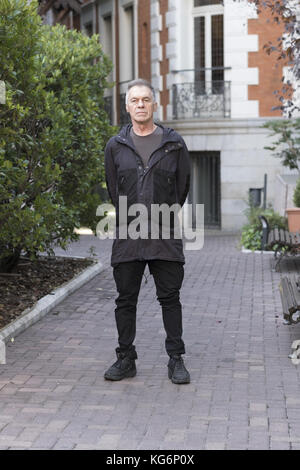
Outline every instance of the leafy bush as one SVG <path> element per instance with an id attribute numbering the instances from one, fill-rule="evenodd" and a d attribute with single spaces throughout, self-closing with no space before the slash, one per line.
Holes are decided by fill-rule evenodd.
<path id="1" fill-rule="evenodd" d="M 111 67 L 101 48 L 96 35 L 90 38 L 76 31 L 67 31 L 65 27 L 59 25 L 54 27 L 43 26 L 37 11 L 37 1 L 27 4 L 27 0 L 0 0 L 0 80 L 4 80 L 6 85 L 6 103 L 0 106 L 0 270 L 10 271 L 17 262 L 22 251 L 34 258 L 39 251 L 51 252 L 55 244 L 65 248 L 68 242 L 77 238 L 74 229 L 84 223 L 95 229 L 96 206 L 101 202 L 98 192 L 92 190 L 95 185 L 104 181 L 103 156 L 104 145 L 112 133 L 103 105 L 103 93 L 107 84 L 106 79 Z"/>
<path id="2" fill-rule="evenodd" d="M 266 218 L 271 229 L 276 227 L 280 228 L 287 229 L 287 219 L 276 212 L 272 208 L 264 209 L 260 207 L 254 207 L 250 205 L 250 207 L 246 209 L 245 213 L 248 219 L 248 223 L 243 226 L 242 231 L 241 240 L 241 244 L 244 248 L 252 250 L 261 250 L 262 226 L 260 220 L 257 216 L 262 215 Z"/>
<path id="3" fill-rule="evenodd" d="M 95 230 L 97 221 L 95 216 L 97 207 L 100 203 L 100 196 L 96 188 L 100 183 L 105 181 L 103 150 L 106 142 L 115 130 L 109 124 L 105 108 L 103 94 L 104 90 L 108 85 L 106 78 L 111 69 L 111 64 L 102 51 L 98 36 L 88 37 L 74 30 L 68 30 L 61 26 L 43 28 L 42 43 L 42 53 L 39 57 L 42 68 L 45 89 L 49 93 L 53 93 L 64 113 L 64 119 L 68 122 L 60 132 L 64 137 L 63 149 L 57 154 L 55 160 L 63 171 L 61 182 L 58 188 L 62 195 L 66 206 L 73 210 L 78 210 L 80 223 Z"/>
<path id="4" fill-rule="evenodd" d="M 296 187 L 294 191 L 293 197 L 293 201 L 296 207 L 300 207 L 300 179 L 298 179 L 297 182 Z"/>
<path id="5" fill-rule="evenodd" d="M 257 228 L 252 226 L 248 224 L 243 227 L 242 232 L 241 240 L 241 244 L 244 248 L 249 249 L 253 251 L 262 249 L 261 248 L 261 237 L 262 233 L 261 229 L 257 229 Z"/>

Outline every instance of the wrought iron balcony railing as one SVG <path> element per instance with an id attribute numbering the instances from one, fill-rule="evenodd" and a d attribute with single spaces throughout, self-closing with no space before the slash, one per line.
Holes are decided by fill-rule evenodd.
<path id="1" fill-rule="evenodd" d="M 180 83 L 172 85 L 172 94 L 173 116 L 173 120 L 183 119 L 223 117 L 230 117 L 231 99 L 230 81 L 216 80 L 211 82 L 203 81 L 197 81 L 190 83 Z"/>

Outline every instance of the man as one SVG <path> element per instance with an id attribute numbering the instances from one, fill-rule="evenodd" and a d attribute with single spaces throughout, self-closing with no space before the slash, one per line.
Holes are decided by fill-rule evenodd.
<path id="1" fill-rule="evenodd" d="M 116 208 L 117 222 L 117 229 L 112 251 L 111 263 L 118 293 L 115 312 L 119 346 L 116 350 L 118 360 L 103 374 L 106 380 L 119 380 L 137 375 L 135 361 L 137 357 L 134 342 L 136 331 L 136 307 L 142 279 L 146 264 L 154 279 L 158 299 L 162 308 L 163 321 L 166 333 L 165 347 L 169 356 L 168 367 L 168 376 L 174 384 L 190 383 L 190 376 L 181 357 L 185 352 L 185 346 L 182 337 L 182 312 L 179 294 L 183 279 L 185 258 L 183 254 L 182 239 L 174 237 L 174 230 L 170 230 L 170 239 L 166 239 L 162 236 L 136 239 L 119 237 L 122 217 L 119 196 L 127 196 L 128 209 L 132 204 L 141 203 L 150 211 L 154 204 L 184 204 L 189 188 L 190 172 L 189 155 L 183 139 L 173 130 L 154 123 L 153 114 L 157 107 L 154 89 L 147 81 L 139 79 L 129 83 L 126 98 L 126 110 L 130 115 L 132 123 L 122 128 L 118 135 L 110 139 L 105 150 L 105 164 L 107 188 L 112 201 Z"/>

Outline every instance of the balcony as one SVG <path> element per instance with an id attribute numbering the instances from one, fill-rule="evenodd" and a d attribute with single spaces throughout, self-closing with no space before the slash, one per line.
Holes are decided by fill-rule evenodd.
<path id="1" fill-rule="evenodd" d="M 213 81 L 198 81 L 173 84 L 172 89 L 172 116 L 174 120 L 191 119 L 222 118 L 229 118 L 231 109 L 231 81 L 215 80 Z"/>
<path id="2" fill-rule="evenodd" d="M 169 117 L 175 120 L 198 119 L 230 118 L 231 114 L 231 82 L 219 79 L 224 77 L 224 70 L 230 68 L 217 67 L 209 69 L 200 69 L 200 73 L 196 70 L 192 70 L 172 71 L 177 74 L 176 83 L 172 85 L 172 93 L 170 99 L 171 108 Z M 126 110 L 125 97 L 129 80 L 123 82 L 119 82 L 109 95 L 104 98 L 105 106 L 110 122 L 122 126 L 131 122 L 130 117 Z M 188 75 L 192 71 L 192 76 Z"/>

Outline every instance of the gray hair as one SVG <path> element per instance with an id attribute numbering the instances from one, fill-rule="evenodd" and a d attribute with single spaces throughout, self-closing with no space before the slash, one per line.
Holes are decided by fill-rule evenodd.
<path id="1" fill-rule="evenodd" d="M 150 82 L 146 81 L 148 80 L 137 78 L 139 79 L 132 80 L 132 81 L 128 83 L 125 100 L 125 103 L 128 104 L 128 97 L 130 89 L 135 86 L 144 86 L 150 89 L 151 93 L 152 93 L 153 101 L 156 102 L 156 96 L 155 91 L 153 87 Z"/>

